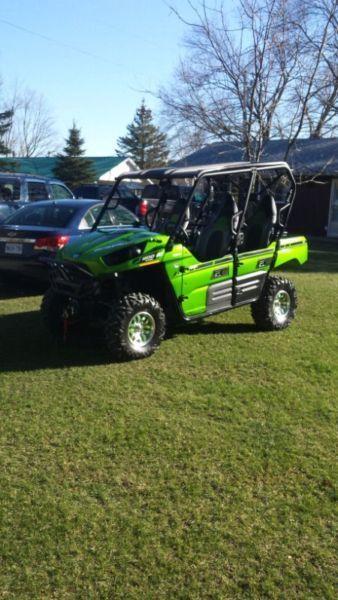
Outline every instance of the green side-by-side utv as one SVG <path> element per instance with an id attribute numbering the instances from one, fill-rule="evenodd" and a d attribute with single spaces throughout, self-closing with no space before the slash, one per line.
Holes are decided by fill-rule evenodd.
<path id="1" fill-rule="evenodd" d="M 44 321 L 53 334 L 63 336 L 76 324 L 99 320 L 103 326 L 105 342 L 110 352 L 118 358 L 137 358 L 149 356 L 159 345 L 169 327 L 194 321 L 250 303 L 253 318 L 259 329 L 279 330 L 288 326 L 295 315 L 297 300 L 295 288 L 290 280 L 272 275 L 272 270 L 291 262 L 301 264 L 307 260 L 308 249 L 305 237 L 288 236 L 285 229 L 295 195 L 295 182 L 290 168 L 283 162 L 270 163 L 232 163 L 180 168 L 156 168 L 128 173 L 117 179 L 90 232 L 68 243 L 51 263 L 51 286 L 44 297 L 41 310 Z M 114 211 L 119 203 L 119 185 L 127 180 L 136 180 L 150 206 L 146 227 L 137 222 L 132 226 L 114 227 Z"/>

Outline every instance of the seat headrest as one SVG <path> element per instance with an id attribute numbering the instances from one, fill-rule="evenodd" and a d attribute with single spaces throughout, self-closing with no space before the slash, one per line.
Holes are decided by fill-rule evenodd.
<path id="1" fill-rule="evenodd" d="M 236 200 L 234 196 L 231 192 L 225 191 L 217 191 L 214 195 L 214 204 L 219 208 L 226 214 L 234 214 L 238 209 Z"/>
<path id="2" fill-rule="evenodd" d="M 164 188 L 167 199 L 174 200 L 179 200 L 181 199 L 181 195 L 179 186 L 175 185 L 166 185 L 165 188 Z"/>

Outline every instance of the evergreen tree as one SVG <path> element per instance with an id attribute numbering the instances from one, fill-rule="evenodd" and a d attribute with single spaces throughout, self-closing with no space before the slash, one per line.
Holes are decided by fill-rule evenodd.
<path id="1" fill-rule="evenodd" d="M 90 159 L 83 157 L 85 151 L 83 148 L 84 141 L 80 135 L 80 131 L 76 126 L 74 122 L 72 127 L 69 131 L 69 135 L 66 142 L 63 152 L 57 155 L 57 160 L 53 171 L 55 176 L 63 180 L 70 188 L 74 188 L 82 184 L 94 182 L 95 174 L 93 164 Z"/>
<path id="2" fill-rule="evenodd" d="M 4 136 L 11 127 L 13 118 L 14 112 L 13 110 L 7 110 L 0 113 L 0 155 L 6 157 L 12 152 L 6 145 L 3 140 Z M 8 171 L 12 171 L 16 169 L 17 163 L 13 160 L 14 161 L 7 159 L 2 161 L 0 157 L 0 169 Z"/>
<path id="3" fill-rule="evenodd" d="M 140 169 L 143 169 L 155 166 L 163 166 L 167 163 L 169 152 L 167 146 L 167 136 L 154 124 L 151 110 L 146 107 L 143 100 L 141 105 L 137 110 L 133 122 L 127 126 L 127 135 L 119 138 L 117 143 L 118 145 L 117 151 L 120 156 L 124 156 L 132 158 L 136 163 Z"/>

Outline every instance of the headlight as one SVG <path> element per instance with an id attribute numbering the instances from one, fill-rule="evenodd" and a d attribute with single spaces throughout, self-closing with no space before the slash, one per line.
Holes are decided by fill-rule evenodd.
<path id="1" fill-rule="evenodd" d="M 102 259 L 107 266 L 111 266 L 119 264 L 140 256 L 142 254 L 146 244 L 144 243 L 120 249 L 113 252 L 102 257 Z"/>

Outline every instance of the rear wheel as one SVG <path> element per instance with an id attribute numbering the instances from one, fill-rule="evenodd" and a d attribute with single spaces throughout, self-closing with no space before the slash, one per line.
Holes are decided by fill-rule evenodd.
<path id="1" fill-rule="evenodd" d="M 156 299 L 146 294 L 140 293 L 131 293 L 120 298 L 110 311 L 104 327 L 104 333 L 106 344 L 110 352 L 119 358 L 126 359 L 132 359 L 143 358 L 151 355 L 159 346 L 165 334 L 166 326 L 165 316 L 162 308 Z"/>
<path id="2" fill-rule="evenodd" d="M 288 279 L 274 276 L 268 277 L 259 300 L 251 305 L 251 309 L 253 318 L 258 327 L 265 330 L 280 330 L 286 328 L 291 322 L 295 316 L 297 305 L 297 296 L 294 284 Z"/>

